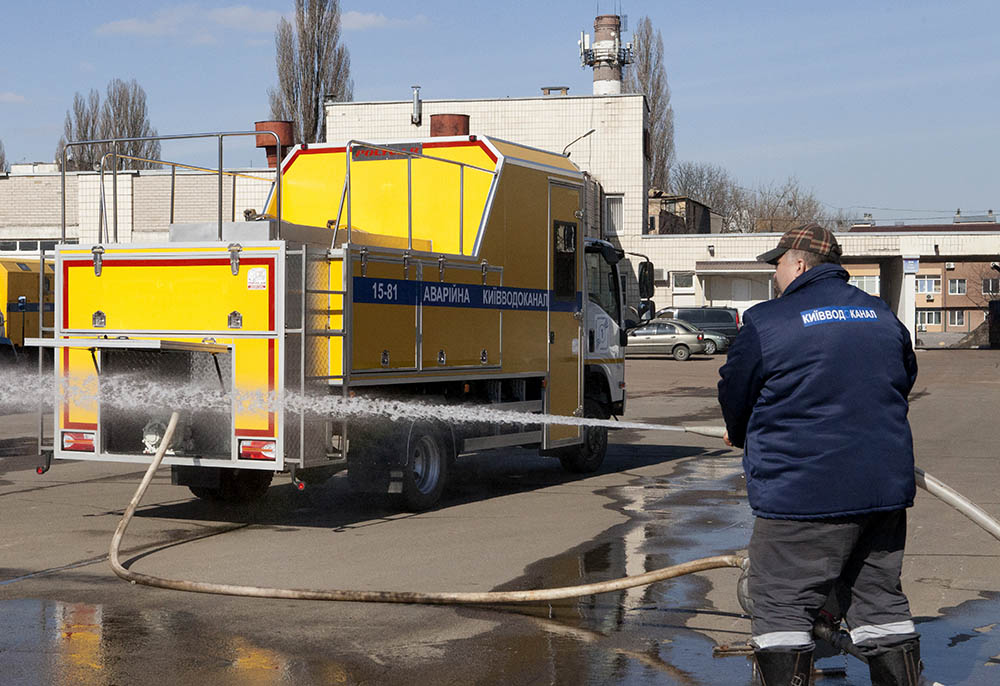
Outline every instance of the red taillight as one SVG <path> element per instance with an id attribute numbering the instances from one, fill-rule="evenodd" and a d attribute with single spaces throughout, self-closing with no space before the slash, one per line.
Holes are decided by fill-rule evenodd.
<path id="1" fill-rule="evenodd" d="M 739 329 L 741 325 L 740 316 L 738 309 L 736 312 L 736 323 L 737 329 Z"/>
<path id="2" fill-rule="evenodd" d="M 276 446 L 274 441 L 262 440 L 241 440 L 239 444 L 240 449 L 239 454 L 239 459 L 266 460 L 275 460 Z"/>
<path id="3" fill-rule="evenodd" d="M 697 340 L 700 341 L 704 340 L 704 335 L 702 334 L 698 334 L 697 336 Z"/>
<path id="4" fill-rule="evenodd" d="M 64 431 L 62 434 L 62 447 L 64 451 L 85 452 L 95 452 L 95 434 L 92 432 L 74 432 Z"/>

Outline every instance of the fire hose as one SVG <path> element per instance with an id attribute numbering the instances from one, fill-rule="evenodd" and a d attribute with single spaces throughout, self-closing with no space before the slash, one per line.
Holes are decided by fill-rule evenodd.
<path id="1" fill-rule="evenodd" d="M 636 575 L 581 585 L 545 589 L 481 592 L 425 592 L 357 590 L 288 589 L 216 583 L 164 578 L 131 571 L 122 565 L 119 558 L 119 550 L 124 533 L 163 459 L 177 425 L 179 414 L 174 412 L 147 471 L 124 513 L 112 538 L 109 555 L 111 567 L 117 576 L 132 583 L 167 589 L 191 592 L 252 597 L 309 600 L 448 605 L 503 604 L 521 604 L 547 602 L 627 589 L 712 569 L 732 567 L 745 568 L 748 558 L 735 554 L 701 558 Z M 956 509 L 1000 541 L 1000 524 L 977 506 L 920 468 L 915 469 L 917 485 Z M 721 438 L 724 430 L 720 427 L 683 427 L 687 432 Z"/>

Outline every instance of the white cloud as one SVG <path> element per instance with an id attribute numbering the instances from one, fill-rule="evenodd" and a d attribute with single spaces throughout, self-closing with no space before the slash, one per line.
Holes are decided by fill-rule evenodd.
<path id="1" fill-rule="evenodd" d="M 207 44 L 219 41 L 212 29 L 250 33 L 269 33 L 274 31 L 281 13 L 271 10 L 259 10 L 243 5 L 235 5 L 208 10 L 197 4 L 180 4 L 158 10 L 151 17 L 132 17 L 109 22 L 98 27 L 96 33 L 104 35 L 116 35 L 146 37 L 166 37 L 181 36 L 196 44 Z"/>
<path id="2" fill-rule="evenodd" d="M 152 18 L 130 18 L 113 21 L 100 26 L 95 31 L 100 34 L 147 36 L 166 36 L 179 34 L 185 25 L 195 20 L 201 13 L 200 9 L 193 5 L 179 5 L 157 11 Z"/>
<path id="3" fill-rule="evenodd" d="M 247 32 L 273 32 L 281 16 L 280 12 L 269 10 L 259 10 L 243 5 L 214 9 L 209 14 L 209 18 L 220 26 Z"/>
<path id="4" fill-rule="evenodd" d="M 365 13 L 351 10 L 342 14 L 342 25 L 344 30 L 351 31 L 417 26 L 426 24 L 428 20 L 424 15 L 419 15 L 406 19 L 387 18 L 383 13 Z"/>
<path id="5" fill-rule="evenodd" d="M 8 92 L 0 92 L 0 104 L 22 104 L 27 102 L 27 99 L 23 96 L 16 93 L 7 91 Z"/>

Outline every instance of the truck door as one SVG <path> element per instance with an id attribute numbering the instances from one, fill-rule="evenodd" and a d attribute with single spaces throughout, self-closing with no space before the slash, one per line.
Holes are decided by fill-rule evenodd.
<path id="1" fill-rule="evenodd" d="M 577 214 L 580 208 L 580 187 L 566 184 L 549 182 L 549 281 L 548 320 L 549 335 L 548 358 L 548 378 L 545 397 L 545 410 L 547 414 L 564 415 L 582 414 L 583 347 L 581 341 L 583 239 L 580 221 Z M 547 425 L 544 430 L 542 449 L 547 449 L 580 443 L 583 437 L 579 426 Z"/>

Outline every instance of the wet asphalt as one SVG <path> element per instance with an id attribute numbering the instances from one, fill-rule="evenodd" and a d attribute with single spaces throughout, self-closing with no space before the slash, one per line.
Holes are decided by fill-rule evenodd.
<path id="1" fill-rule="evenodd" d="M 131 465 L 84 486 L 53 476 L 27 478 L 34 458 L 16 454 L 20 418 L 0 420 L 0 502 L 0 522 L 6 522 L 0 550 L 0 684 L 307 684 L 751 684 L 751 669 L 743 651 L 750 623 L 735 599 L 735 570 L 718 570 L 634 589 L 545 605 L 491 608 L 376 606 L 204 596 L 129 586 L 109 573 L 102 549 L 137 478 Z M 418 540 L 386 538 L 385 532 L 438 518 L 445 524 L 427 530 L 437 536 L 483 534 L 487 517 L 508 517 L 512 508 L 539 507 L 519 521 L 516 535 L 497 539 L 492 547 L 463 546 L 456 540 L 435 540 L 435 550 L 455 557 L 442 562 L 440 578 L 451 582 L 465 555 L 479 556 L 496 590 L 559 586 L 613 578 L 745 548 L 751 526 L 738 454 L 709 438 L 650 432 L 617 431 L 600 474 L 579 480 L 526 451 L 509 451 L 500 459 L 478 456 L 463 463 L 441 508 L 413 520 L 349 493 L 338 477 L 303 498 L 286 484 L 274 486 L 262 508 L 230 511 L 192 500 L 185 491 L 164 486 L 165 495 L 144 510 L 130 564 L 196 572 L 296 579 L 303 563 L 285 553 L 273 558 L 256 545 L 282 534 L 319 567 L 364 568 L 369 574 L 412 566 L 416 584 Z M 1000 543 L 976 532 L 971 524 L 922 495 L 912 510 L 904 588 L 911 598 L 929 676 L 944 684 L 1000 684 Z M 1000 395 L 1000 351 L 924 352 L 912 414 L 920 464 L 999 517 L 996 402 Z M 720 359 L 694 358 L 686 364 L 652 357 L 630 361 L 630 420 L 717 424 L 714 385 Z M 321 552 L 334 535 L 397 542 L 381 555 L 339 561 Z M 869 685 L 866 667 L 852 657 L 832 656 L 817 663 L 827 673 L 817 684 Z M 504 548 L 539 541 L 552 549 L 509 574 Z M 605 511 L 607 522 L 574 510 L 544 510 L 546 500 L 571 497 Z M 72 556 L 41 548 L 64 540 L 45 529 L 67 523 L 79 526 Z M 584 540 L 565 533 L 549 542 L 554 518 L 580 517 Z M 487 590 L 470 578 L 461 590 Z"/>

